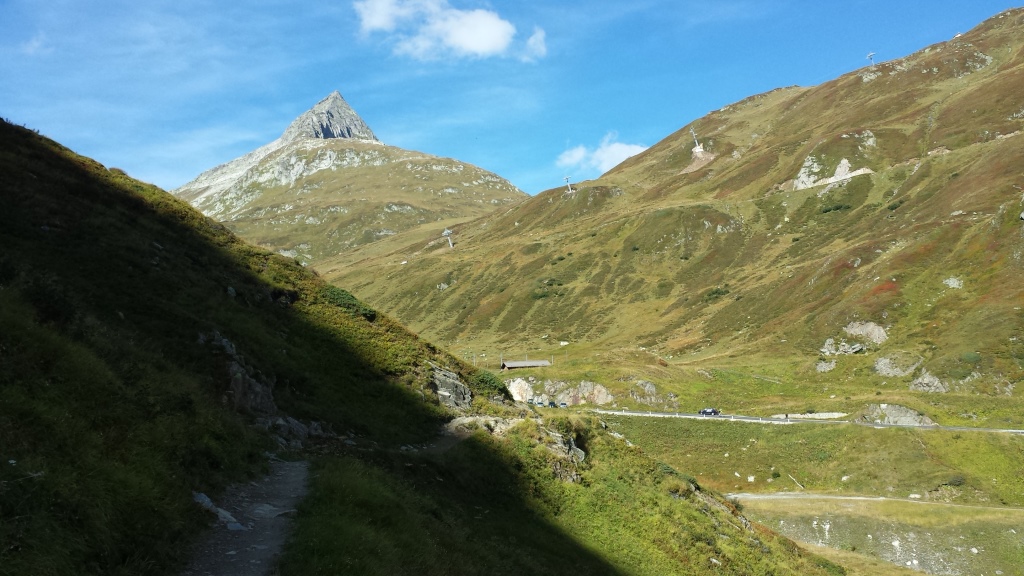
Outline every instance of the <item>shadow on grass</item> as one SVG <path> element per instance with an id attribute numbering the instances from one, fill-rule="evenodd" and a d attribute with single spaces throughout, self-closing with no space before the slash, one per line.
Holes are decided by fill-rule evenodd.
<path id="1" fill-rule="evenodd" d="M 228 356 L 201 341 L 214 331 L 228 338 L 253 373 L 274 383 L 277 405 L 293 416 L 326 421 L 338 431 L 366 435 L 386 445 L 429 439 L 446 415 L 422 393 L 431 361 L 454 366 L 458 362 L 379 314 L 372 322 L 321 297 L 327 284 L 295 262 L 248 246 L 164 191 L 133 180 L 21 128 L 0 121 L 0 281 L 5 309 L 0 319 L 0 535 L 0 573 L 99 574 L 159 573 L 180 560 L 183 544 L 208 521 L 191 501 L 191 490 L 214 490 L 258 467 L 267 441 L 245 426 L 245 418 L 228 411 Z M 508 463 L 479 448 L 471 461 L 452 467 L 345 459 L 325 461 L 312 489 L 317 498 L 358 498 L 364 529 L 346 537 L 349 523 L 295 542 L 295 550 L 346 542 L 392 542 L 435 541 L 438 556 L 387 554 L 395 573 L 409 573 L 402 565 L 428 566 L 426 573 L 468 573 L 483 565 L 498 573 L 503 564 L 534 573 L 550 572 L 548 565 L 592 567 L 575 573 L 611 573 L 598 559 L 541 519 L 518 493 Z M 474 513 L 490 501 L 493 509 L 480 526 Z M 497 545 L 505 538 L 521 538 L 523 545 Z M 505 516 L 515 534 L 501 528 Z M 421 492 L 428 480 L 440 485 Z"/>
<path id="2" fill-rule="evenodd" d="M 465 574 L 517 575 L 522 574 L 619 574 L 613 566 L 554 525 L 550 514 L 558 513 L 558 503 L 544 500 L 552 494 L 538 485 L 531 488 L 529 475 L 515 468 L 523 464 L 485 437 L 472 437 L 438 458 L 398 453 L 382 453 L 338 456 L 321 460 L 314 469 L 315 480 L 310 496 L 300 509 L 298 530 L 282 563 L 283 575 L 347 573 L 373 575 L 406 574 L 438 575 Z"/>

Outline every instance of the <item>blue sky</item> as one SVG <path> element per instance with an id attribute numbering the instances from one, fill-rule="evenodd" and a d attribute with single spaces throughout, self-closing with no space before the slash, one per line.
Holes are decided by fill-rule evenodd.
<path id="1" fill-rule="evenodd" d="M 0 116 L 34 129 L 89 157 L 171 190 L 205 170 L 239 156 L 278 137 L 291 120 L 337 89 L 385 143 L 469 162 L 495 172 L 532 194 L 573 181 L 591 178 L 705 114 L 740 99 L 781 86 L 818 84 L 868 64 L 866 54 L 876 52 L 876 62 L 898 58 L 967 30 L 1012 5 L 1003 0 L 860 1 L 706 0 L 487 1 L 483 0 L 334 0 L 221 2 L 210 0 L 0 0 Z"/>

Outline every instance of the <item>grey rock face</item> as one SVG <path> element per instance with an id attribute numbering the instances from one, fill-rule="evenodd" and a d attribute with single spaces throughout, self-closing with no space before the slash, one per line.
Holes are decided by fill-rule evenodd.
<path id="1" fill-rule="evenodd" d="M 817 362 L 816 367 L 816 371 L 820 373 L 826 373 L 834 370 L 837 364 L 835 360 L 825 361 L 821 361 Z"/>
<path id="2" fill-rule="evenodd" d="M 505 382 L 515 401 L 540 400 L 546 401 L 550 398 L 557 402 L 564 402 L 571 406 L 589 403 L 600 405 L 608 404 L 614 401 L 613 395 L 602 385 L 588 381 L 581 381 L 577 386 L 571 386 L 569 382 L 546 380 L 543 384 L 543 392 L 536 395 L 533 389 L 533 384 L 522 378 L 516 378 Z"/>
<path id="3" fill-rule="evenodd" d="M 888 356 L 876 359 L 874 366 L 875 370 L 879 375 L 887 377 L 902 377 L 912 375 L 923 361 L 922 357 L 907 353 L 895 353 Z"/>
<path id="4" fill-rule="evenodd" d="M 259 372 L 252 369 L 243 363 L 233 359 L 229 361 L 228 368 L 230 376 L 230 389 L 234 402 L 234 409 L 242 413 L 259 414 L 272 414 L 278 411 L 272 395 L 273 383 L 266 381 Z"/>
<path id="5" fill-rule="evenodd" d="M 823 346 L 820 351 L 824 356 L 847 355 L 860 353 L 866 350 L 864 346 L 858 343 L 850 344 L 843 340 L 837 345 L 833 338 L 827 338 Z"/>
<path id="6" fill-rule="evenodd" d="M 614 401 L 613 395 L 602 385 L 592 382 L 584 380 L 576 387 L 569 390 L 567 401 L 570 405 L 575 405 L 589 403 L 600 405 L 604 405 Z"/>
<path id="7" fill-rule="evenodd" d="M 930 373 L 926 370 L 922 370 L 922 373 L 912 381 L 909 387 L 912 390 L 937 393 L 944 393 L 949 392 L 949 385 L 943 382 L 936 376 Z"/>
<path id="8" fill-rule="evenodd" d="M 303 140 L 316 139 L 348 138 L 379 142 L 368 126 L 348 104 L 336 90 L 293 121 L 279 138 L 245 155 L 206 171 L 190 182 L 171 192 L 198 207 L 209 216 L 212 212 L 204 204 L 204 199 L 217 196 L 244 181 L 247 175 L 265 159 L 280 150 L 302 145 Z"/>
<path id="9" fill-rule="evenodd" d="M 199 344 L 209 344 L 221 350 L 227 357 L 226 365 L 229 379 L 228 392 L 234 410 L 243 413 L 262 415 L 271 415 L 277 413 L 277 408 L 273 398 L 273 389 L 275 382 L 273 377 L 268 377 L 247 364 L 243 356 L 239 354 L 234 344 L 215 330 L 209 336 L 200 334 Z"/>
<path id="10" fill-rule="evenodd" d="M 903 406 L 891 404 L 872 404 L 868 406 L 867 412 L 863 418 L 867 422 L 902 425 L 921 426 L 928 426 L 936 424 L 931 419 L 924 415 L 920 414 L 915 410 L 910 409 Z"/>
<path id="11" fill-rule="evenodd" d="M 311 109 L 301 115 L 289 125 L 282 136 L 282 140 L 289 141 L 305 138 L 327 139 L 332 138 L 354 138 L 377 141 L 377 139 L 370 129 L 357 113 L 351 108 L 338 91 L 335 91 L 319 102 Z"/>
<path id="12" fill-rule="evenodd" d="M 667 408 L 678 408 L 678 402 L 674 395 L 667 395 L 664 397 L 658 394 L 655 384 L 649 381 L 640 379 L 635 381 L 634 387 L 629 390 L 629 396 L 638 403 L 650 406 L 659 406 Z"/>
<path id="13" fill-rule="evenodd" d="M 571 436 L 566 436 L 550 430 L 546 430 L 548 437 L 547 448 L 559 458 L 551 462 L 552 473 L 563 482 L 572 483 L 578 483 L 582 480 L 578 465 L 583 462 L 586 457 L 585 451 L 576 446 L 575 439 Z"/>
<path id="14" fill-rule="evenodd" d="M 472 397 L 472 392 L 466 385 L 462 383 L 457 374 L 449 370 L 441 368 L 435 367 L 433 371 L 432 384 L 432 388 L 436 393 L 441 404 L 458 409 L 464 409 L 471 407 Z"/>

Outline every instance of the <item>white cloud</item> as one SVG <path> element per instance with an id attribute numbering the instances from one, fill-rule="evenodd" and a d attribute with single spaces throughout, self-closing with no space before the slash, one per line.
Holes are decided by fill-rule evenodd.
<path id="1" fill-rule="evenodd" d="M 647 150 L 646 146 L 634 144 L 627 144 L 615 141 L 618 136 L 615 132 L 610 132 L 604 136 L 598 147 L 592 150 L 582 145 L 571 148 L 561 153 L 555 163 L 560 167 L 582 170 L 595 170 L 602 174 L 610 170 L 628 158 Z"/>
<path id="2" fill-rule="evenodd" d="M 586 163 L 589 153 L 585 146 L 580 145 L 563 152 L 556 161 L 557 166 L 565 168 L 577 167 Z"/>
<path id="3" fill-rule="evenodd" d="M 547 55 L 546 38 L 546 34 L 544 30 L 538 27 L 534 27 L 534 31 L 526 43 L 526 50 L 524 55 L 524 59 L 530 61 L 542 58 Z"/>
<path id="4" fill-rule="evenodd" d="M 507 55 L 512 49 L 517 27 L 494 11 L 481 9 L 464 10 L 451 7 L 446 0 L 356 0 L 353 5 L 360 19 L 360 28 L 363 33 L 382 32 L 387 33 L 396 53 L 422 60 L 431 60 L 446 56 L 481 58 Z M 544 30 L 536 28 L 523 49 L 523 59 L 532 61 L 545 55 Z"/>
<path id="5" fill-rule="evenodd" d="M 415 3 L 401 0 L 362 0 L 354 2 L 354 7 L 360 18 L 361 30 L 366 33 L 377 31 L 392 31 L 396 28 L 398 21 L 406 19 L 413 15 L 415 11 Z"/>

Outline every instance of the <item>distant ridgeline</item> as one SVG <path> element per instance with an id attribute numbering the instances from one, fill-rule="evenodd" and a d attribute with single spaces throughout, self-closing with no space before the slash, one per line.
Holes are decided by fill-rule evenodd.
<path id="1" fill-rule="evenodd" d="M 558 341 L 568 342 L 591 363 L 619 366 L 631 354 L 594 355 L 591 350 L 635 350 L 642 365 L 661 361 L 700 368 L 700 358 L 778 364 L 817 378 L 819 359 L 831 379 L 853 378 L 870 387 L 894 381 L 875 368 L 904 357 L 913 369 L 901 377 L 900 388 L 1003 395 L 1021 380 L 1024 357 L 1024 225 L 1024 134 L 1024 10 L 1014 9 L 993 17 L 969 32 L 897 60 L 873 64 L 812 88 L 788 87 L 749 97 L 700 118 L 595 180 L 549 190 L 460 228 L 455 250 L 442 250 L 402 234 L 347 255 L 344 266 L 329 260 L 319 266 L 326 276 L 435 341 L 458 342 L 475 353 L 561 355 Z M 854 323 L 875 324 L 887 337 L 877 341 L 846 329 Z M 830 355 L 822 352 L 830 338 L 838 349 L 862 353 Z M 678 382 L 677 375 L 661 374 L 666 382 Z"/>

